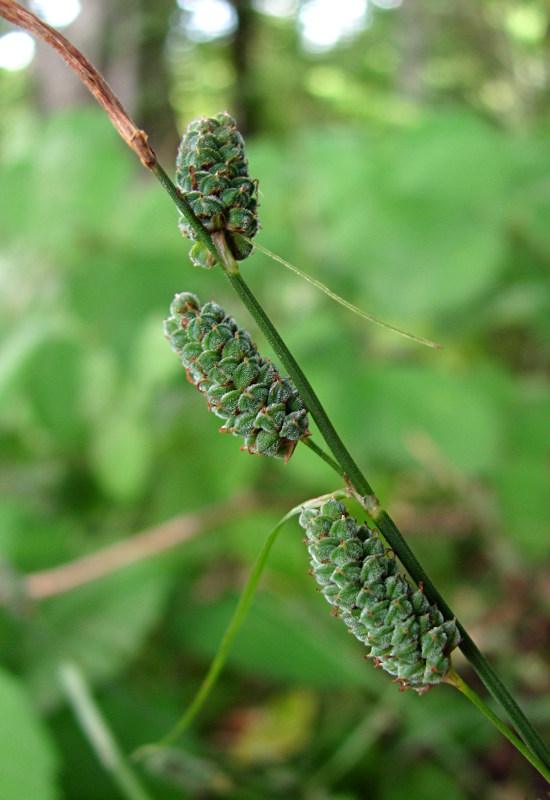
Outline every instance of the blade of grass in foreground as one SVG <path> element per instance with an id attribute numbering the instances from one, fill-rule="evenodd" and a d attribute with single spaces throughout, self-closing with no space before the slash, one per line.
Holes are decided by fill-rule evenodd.
<path id="1" fill-rule="evenodd" d="M 255 592 L 264 569 L 270 552 L 277 538 L 285 523 L 291 518 L 300 514 L 306 503 L 290 510 L 277 524 L 269 534 L 259 554 L 240 597 L 239 601 L 208 671 L 203 680 L 195 697 L 181 718 L 168 734 L 156 743 L 142 746 L 134 753 L 134 758 L 143 758 L 173 743 L 189 726 L 195 718 L 210 694 L 227 660 L 228 655 L 236 635 L 242 626 L 248 614 Z M 343 496 L 347 494 L 345 490 L 341 490 L 326 496 Z"/>

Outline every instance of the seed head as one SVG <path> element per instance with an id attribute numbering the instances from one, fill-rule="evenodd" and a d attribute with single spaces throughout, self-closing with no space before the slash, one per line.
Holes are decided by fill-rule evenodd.
<path id="1" fill-rule="evenodd" d="M 238 327 L 233 318 L 214 302 L 201 305 L 192 293 L 177 294 L 171 305 L 171 315 L 165 322 L 165 334 L 186 369 L 188 377 L 207 398 L 209 409 L 225 421 L 219 431 L 243 436 L 245 449 L 252 453 L 282 457 L 287 461 L 291 456 L 298 441 L 310 435 L 308 418 L 304 403 L 289 377 L 282 378 L 270 361 L 259 356 L 248 332 Z"/>
<path id="2" fill-rule="evenodd" d="M 393 553 L 387 550 L 378 535 L 365 524 L 359 525 L 348 513 L 343 503 L 331 497 L 319 508 L 304 508 L 299 523 L 306 531 L 312 570 L 322 593 L 354 635 L 370 649 L 369 657 L 390 674 L 405 688 L 410 687 L 421 692 L 442 681 L 450 668 L 450 653 L 461 641 L 455 621 L 446 621 L 438 608 L 429 602 L 421 590 L 415 587 L 401 574 Z"/>
<path id="3" fill-rule="evenodd" d="M 212 118 L 198 118 L 189 123 L 181 141 L 177 156 L 176 182 L 183 195 L 204 227 L 210 232 L 224 230 L 227 243 L 236 260 L 244 260 L 252 251 L 253 247 L 243 236 L 252 239 L 257 232 L 259 225 L 257 215 L 257 182 L 250 179 L 244 149 L 244 141 L 237 128 L 235 120 L 227 112 L 220 112 Z M 189 253 L 194 264 L 208 268 L 213 265 L 213 259 L 203 242 L 196 242 Z M 194 230 L 185 219 L 180 217 L 180 227 L 185 236 L 196 239 Z"/>

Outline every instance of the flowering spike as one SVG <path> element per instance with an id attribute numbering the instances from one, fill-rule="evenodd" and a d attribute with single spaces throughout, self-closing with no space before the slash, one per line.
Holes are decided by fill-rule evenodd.
<path id="1" fill-rule="evenodd" d="M 420 590 L 412 585 L 404 575 L 399 574 L 393 552 L 385 549 L 377 533 L 352 519 L 342 502 L 332 498 L 323 503 L 320 508 L 305 508 L 301 514 L 300 524 L 306 531 L 312 571 L 326 600 L 335 608 L 334 614 L 341 617 L 351 632 L 370 649 L 369 657 L 390 674 L 401 687 L 423 692 L 444 679 L 451 666 L 450 653 L 461 641 L 455 621 L 445 621 L 439 609 L 430 603 Z"/>
<path id="2" fill-rule="evenodd" d="M 288 377 L 283 378 L 268 360 L 259 356 L 249 334 L 238 327 L 235 321 L 216 303 L 206 303 L 201 307 L 196 296 L 188 292 L 176 295 L 170 307 L 171 315 L 164 323 L 165 334 L 174 350 L 180 358 L 189 378 L 206 397 L 208 408 L 225 421 L 219 432 L 229 432 L 244 437 L 244 449 L 251 453 L 281 457 L 288 461 L 298 441 L 310 435 L 308 416 L 302 399 Z"/>
<path id="3" fill-rule="evenodd" d="M 227 244 L 235 260 L 243 260 L 252 252 L 253 246 L 246 240 L 254 237 L 259 227 L 257 215 L 257 182 L 250 179 L 244 149 L 244 141 L 232 116 L 222 111 L 212 118 L 201 117 L 190 122 L 182 138 L 177 155 L 176 182 L 181 192 L 204 227 L 210 232 L 224 230 Z M 202 242 L 196 242 L 191 249 L 190 256 L 195 266 L 210 268 L 214 262 L 213 257 Z M 197 238 L 193 228 L 181 217 L 180 228 L 185 236 L 192 239 Z"/>

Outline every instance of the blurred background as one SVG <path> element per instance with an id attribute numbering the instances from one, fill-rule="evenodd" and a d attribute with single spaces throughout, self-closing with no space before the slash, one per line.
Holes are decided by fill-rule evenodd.
<path id="1" fill-rule="evenodd" d="M 241 269 L 301 363 L 341 434 L 438 586 L 543 734 L 550 738 L 550 144 L 550 9 L 544 0 L 250 0 L 40 0 L 29 6 L 68 36 L 102 70 L 171 173 L 179 138 L 189 119 L 226 109 L 236 116 L 246 139 L 251 175 L 260 181 L 261 243 L 376 316 L 442 343 L 442 351 L 429 350 L 360 320 L 258 252 Z M 162 336 L 162 324 L 174 292 L 186 290 L 222 304 L 271 353 L 221 274 L 192 268 L 170 200 L 118 137 L 107 118 L 57 56 L 0 19 L 0 655 L 0 770 L 5 800 L 113 800 L 124 796 L 99 763 L 67 698 L 59 668 L 76 664 L 125 753 L 165 735 L 194 697 L 257 554 L 272 526 L 291 506 L 340 486 L 335 475 L 301 446 L 288 464 L 239 452 L 240 439 L 223 436 Z M 444 686 L 421 697 L 398 688 L 363 658 L 364 650 L 330 614 L 309 573 L 302 532 L 294 520 L 282 532 L 220 683 L 197 720 L 174 749 L 136 769 L 156 800 L 226 798 L 521 800 L 546 796 L 542 780 L 459 694 Z M 477 685 L 460 655 L 455 664 Z"/>

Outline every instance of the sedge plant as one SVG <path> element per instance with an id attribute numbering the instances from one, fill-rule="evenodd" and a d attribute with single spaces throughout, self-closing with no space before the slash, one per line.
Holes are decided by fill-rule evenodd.
<path id="1" fill-rule="evenodd" d="M 175 185 L 160 164 L 144 133 L 132 121 L 108 85 L 86 58 L 63 36 L 11 0 L 0 0 L 0 15 L 44 39 L 61 54 L 101 103 L 119 132 L 149 170 L 156 176 L 180 212 L 180 226 L 183 234 L 193 240 L 190 257 L 195 266 L 220 269 L 257 324 L 287 374 L 283 376 L 271 362 L 260 355 L 249 334 L 216 302 L 203 303 L 189 290 L 177 292 L 164 325 L 165 334 L 186 371 L 188 379 L 204 395 L 207 407 L 223 421 L 220 431 L 239 436 L 247 453 L 288 461 L 299 444 L 309 447 L 337 473 L 345 487 L 332 495 L 307 501 L 289 512 L 269 535 L 216 657 L 196 699 L 177 726 L 160 744 L 170 742 L 184 730 L 199 710 L 222 667 L 234 635 L 244 619 L 270 549 L 284 522 L 297 515 L 304 531 L 313 576 L 337 617 L 367 648 L 369 658 L 388 673 L 401 687 L 422 693 L 443 682 L 458 688 L 503 734 L 550 783 L 550 751 L 424 569 L 340 437 L 305 374 L 242 275 L 239 265 L 254 249 L 253 238 L 258 230 L 257 181 L 250 177 L 242 139 L 234 119 L 227 112 L 190 122 L 178 151 Z M 460 678 L 452 666 L 452 652 L 459 648 L 511 723 L 511 728 Z M 364 508 L 365 520 L 352 518 L 344 501 L 350 495 Z M 313 419 L 329 453 L 311 435 L 309 420 Z"/>

